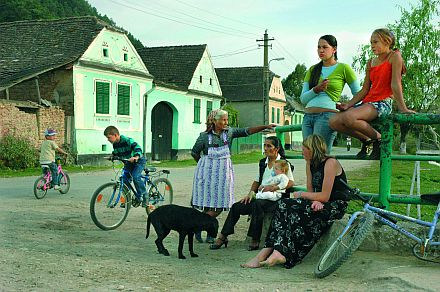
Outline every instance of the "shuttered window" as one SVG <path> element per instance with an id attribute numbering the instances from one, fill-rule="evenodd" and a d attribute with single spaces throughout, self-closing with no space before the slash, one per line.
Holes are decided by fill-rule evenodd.
<path id="1" fill-rule="evenodd" d="M 110 90 L 110 83 L 106 82 L 98 82 L 97 80 L 96 85 L 96 113 L 101 114 L 109 114 L 109 110 Z"/>
<path id="2" fill-rule="evenodd" d="M 201 106 L 200 101 L 201 103 L 200 99 L 194 99 L 194 123 L 200 123 L 200 112 Z"/>
<path id="3" fill-rule="evenodd" d="M 280 110 L 281 109 L 277 108 L 277 124 L 280 124 L 280 117 L 281 113 L 280 115 Z"/>
<path id="4" fill-rule="evenodd" d="M 275 109 L 273 106 L 271 109 L 272 116 L 271 114 L 271 123 L 275 123 Z"/>
<path id="5" fill-rule="evenodd" d="M 130 115 L 130 86 L 126 85 L 118 84 L 118 99 L 117 114 L 120 115 Z"/>

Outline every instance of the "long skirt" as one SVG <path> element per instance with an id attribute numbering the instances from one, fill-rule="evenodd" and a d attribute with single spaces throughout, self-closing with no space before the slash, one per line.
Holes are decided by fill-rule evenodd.
<path id="1" fill-rule="evenodd" d="M 335 220 L 342 218 L 347 207 L 347 202 L 340 200 L 333 201 L 325 203 L 323 209 L 319 211 L 313 211 L 311 207 L 312 202 L 304 199 L 281 199 L 278 202 L 265 242 L 265 247 L 271 247 L 278 251 L 285 256 L 286 260 L 285 267 L 290 268 L 300 262 L 309 252 L 320 238 L 329 228 Z"/>

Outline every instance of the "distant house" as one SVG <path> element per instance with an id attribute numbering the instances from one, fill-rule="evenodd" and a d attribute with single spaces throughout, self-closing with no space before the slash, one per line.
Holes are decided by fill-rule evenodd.
<path id="1" fill-rule="evenodd" d="M 151 151 L 152 158 L 155 160 L 188 158 L 191 149 L 200 133 L 206 129 L 206 117 L 211 110 L 219 108 L 222 100 L 222 91 L 208 50 L 206 45 L 186 45 L 182 46 L 148 47 L 137 50 L 140 56 L 154 78 L 155 87 L 148 94 L 146 108 L 146 114 L 147 126 L 146 130 L 147 150 Z"/>
<path id="2" fill-rule="evenodd" d="M 263 67 L 234 67 L 232 68 L 216 68 L 216 72 L 219 79 L 223 94 L 226 103 L 230 103 L 235 108 L 239 111 L 238 121 L 240 126 L 244 127 L 264 124 L 264 110 L 263 103 L 265 95 L 264 88 L 264 82 Z M 271 72 L 270 73 L 269 102 L 269 123 L 274 123 L 280 125 L 284 125 L 285 117 L 284 109 L 286 105 L 286 100 L 281 82 L 281 77 Z"/>
<path id="3" fill-rule="evenodd" d="M 304 106 L 296 101 L 290 96 L 286 95 L 287 105 L 285 109 L 286 113 L 285 114 L 286 116 L 285 125 L 301 125 L 303 120 L 305 111 Z M 285 140 L 291 139 L 289 141 L 285 141 L 286 143 L 290 142 L 292 148 L 300 149 L 303 141 L 302 131 L 294 131 L 289 135 L 285 135 Z"/>
<path id="4" fill-rule="evenodd" d="M 39 105 L 56 105 L 65 111 L 64 129 L 57 128 L 58 132 L 63 132 L 65 142 L 77 156 L 78 163 L 90 162 L 94 158 L 111 152 L 111 146 L 103 135 L 103 130 L 109 125 L 117 126 L 122 133 L 142 143 L 145 124 L 143 120 L 144 94 L 151 89 L 153 79 L 133 46 L 123 32 L 93 17 L 76 17 L 56 20 L 26 21 L 0 23 L 0 99 L 20 101 L 30 101 Z M 44 128 L 39 127 L 36 139 L 41 138 Z M 38 111 L 30 113 L 38 116 Z"/>

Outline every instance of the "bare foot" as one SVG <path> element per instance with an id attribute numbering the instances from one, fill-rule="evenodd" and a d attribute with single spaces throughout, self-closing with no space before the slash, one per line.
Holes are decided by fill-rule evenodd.
<path id="1" fill-rule="evenodd" d="M 274 250 L 272 254 L 264 261 L 259 262 L 259 265 L 262 266 L 266 266 L 271 267 L 279 264 L 283 264 L 286 262 L 286 258 L 279 252 L 280 251 Z"/>
<path id="2" fill-rule="evenodd" d="M 255 257 L 253 258 L 246 263 L 244 264 L 239 265 L 244 268 L 260 268 L 261 266 L 260 262 L 258 258 L 259 257 Z"/>

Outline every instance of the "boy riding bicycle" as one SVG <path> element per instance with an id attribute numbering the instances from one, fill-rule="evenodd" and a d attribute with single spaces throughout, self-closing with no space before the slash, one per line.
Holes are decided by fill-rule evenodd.
<path id="1" fill-rule="evenodd" d="M 52 183 L 56 191 L 60 189 L 57 165 L 55 162 L 55 155 L 57 151 L 67 156 L 69 154 L 63 150 L 56 144 L 55 139 L 56 131 L 50 128 L 45 130 L 45 138 L 46 140 L 42 142 L 40 149 L 40 158 L 39 160 L 41 167 L 48 166 L 51 172 L 52 178 Z M 44 174 L 44 168 L 43 171 Z"/>
<path id="2" fill-rule="evenodd" d="M 138 143 L 133 140 L 133 139 L 119 134 L 119 130 L 113 126 L 109 126 L 105 129 L 104 134 L 109 142 L 113 144 L 113 149 L 112 155 L 123 159 L 127 159 L 129 162 L 124 164 L 124 168 L 131 174 L 137 192 L 141 197 L 135 198 L 139 201 L 142 201 L 142 207 L 144 208 L 147 206 L 146 189 L 145 185 L 142 179 L 142 172 L 145 168 L 146 160 L 142 155 L 142 150 Z"/>

